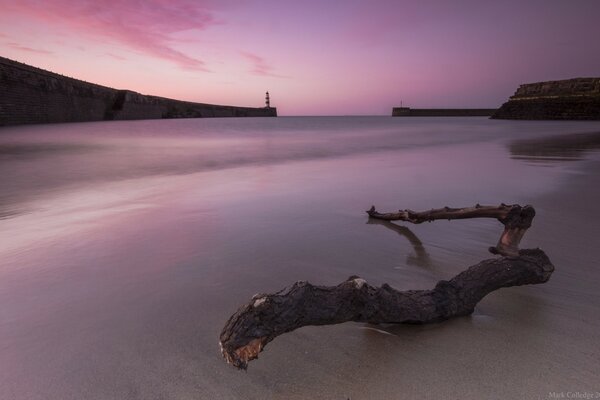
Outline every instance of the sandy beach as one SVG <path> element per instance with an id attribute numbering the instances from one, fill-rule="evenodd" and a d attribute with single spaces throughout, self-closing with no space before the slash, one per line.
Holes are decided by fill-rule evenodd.
<path id="1" fill-rule="evenodd" d="M 0 136 L 0 159 L 7 188 L 0 205 L 0 359 L 0 399 L 397 399 L 426 398 L 549 399 L 553 393 L 599 393 L 600 266 L 600 163 L 598 123 L 505 122 L 483 119 L 415 120 L 316 118 L 297 123 L 294 118 L 280 118 L 261 126 L 232 121 L 173 121 L 152 122 L 159 129 L 151 135 L 120 136 L 119 129 L 144 133 L 150 122 L 71 124 L 72 134 L 52 136 L 51 127 L 5 129 Z M 364 211 L 374 203 L 380 211 L 500 203 L 532 204 L 538 212 L 522 246 L 543 248 L 557 269 L 547 284 L 498 290 L 484 299 L 471 316 L 423 326 L 376 326 L 357 323 L 303 328 L 275 339 L 244 374 L 225 363 L 219 352 L 218 335 L 228 317 L 255 294 L 277 291 L 300 279 L 329 286 L 356 274 L 375 286 L 385 282 L 398 289 L 425 289 L 490 256 L 486 248 L 495 244 L 503 227 L 495 220 L 444 221 L 400 228 L 368 220 Z M 31 147 L 30 142 L 44 135 L 55 147 Z M 87 129 L 108 131 L 106 139 L 84 134 Z"/>

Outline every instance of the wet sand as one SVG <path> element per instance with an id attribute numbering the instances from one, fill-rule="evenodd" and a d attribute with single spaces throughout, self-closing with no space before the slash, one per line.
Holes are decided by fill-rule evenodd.
<path id="1" fill-rule="evenodd" d="M 451 144 L 256 165 L 165 176 L 131 177 L 68 187 L 27 202 L 28 213 L 0 220 L 0 305 L 0 399 L 254 399 L 551 398 L 550 393 L 599 393 L 597 373 L 600 369 L 599 284 L 600 238 L 600 159 L 594 147 L 583 147 L 573 156 L 514 150 L 515 137 L 470 144 Z M 374 203 L 380 210 L 501 203 L 534 204 L 538 213 L 523 245 L 543 248 L 557 268 L 548 284 L 499 290 L 484 298 L 472 316 L 425 326 L 375 326 L 353 323 L 324 327 L 306 327 L 275 339 L 244 374 L 225 364 L 219 353 L 218 334 L 228 316 L 255 293 L 276 291 L 299 279 L 329 286 L 356 274 L 377 285 L 386 282 L 398 289 L 426 289 L 489 256 L 486 249 L 497 241 L 502 226 L 495 221 L 445 221 L 401 228 L 369 222 L 363 211 Z"/>

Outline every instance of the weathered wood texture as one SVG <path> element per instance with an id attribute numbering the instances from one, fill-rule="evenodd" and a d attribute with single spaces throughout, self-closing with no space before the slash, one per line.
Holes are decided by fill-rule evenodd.
<path id="1" fill-rule="evenodd" d="M 221 351 L 226 360 L 237 368 L 246 369 L 249 361 L 256 359 L 266 344 L 280 335 L 308 325 L 330 325 L 349 321 L 375 323 L 426 323 L 442 321 L 452 317 L 470 315 L 479 301 L 492 291 L 505 287 L 544 283 L 549 279 L 554 269 L 549 259 L 541 249 L 520 250 L 517 257 L 508 256 L 485 260 L 469 268 L 448 281 L 441 280 L 432 290 L 398 291 L 386 284 L 380 287 L 371 286 L 363 279 L 354 276 L 335 287 L 316 286 L 306 282 L 298 282 L 278 293 L 256 295 L 249 303 L 241 307 L 227 322 L 220 335 Z M 486 210 L 495 217 L 499 210 Z"/>
<path id="2" fill-rule="evenodd" d="M 522 238 L 530 226 L 535 215 L 535 209 L 531 206 L 510 205 L 502 204 L 498 206 L 482 206 L 478 204 L 472 207 L 456 208 L 447 207 L 417 212 L 407 209 L 392 213 L 378 213 L 373 205 L 367 212 L 370 217 L 390 221 L 403 221 L 418 224 L 443 219 L 449 220 L 456 219 L 485 218 L 494 218 L 503 224 L 505 228 L 496 246 L 489 248 L 490 252 L 507 256 L 518 256 L 519 252 L 518 246 Z"/>

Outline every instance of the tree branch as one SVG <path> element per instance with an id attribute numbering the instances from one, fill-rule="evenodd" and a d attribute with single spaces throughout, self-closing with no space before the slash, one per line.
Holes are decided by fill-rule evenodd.
<path id="1" fill-rule="evenodd" d="M 254 360 L 269 342 L 280 335 L 308 325 L 327 325 L 351 321 L 374 323 L 426 323 L 442 321 L 449 318 L 471 314 L 478 302 L 490 292 L 505 287 L 544 283 L 549 279 L 554 269 L 549 259 L 541 249 L 521 250 L 518 257 L 507 257 L 485 260 L 469 268 L 448 281 L 441 281 L 431 290 L 398 291 L 386 284 L 378 288 L 367 284 L 365 280 L 354 276 L 337 286 L 330 287 L 313 285 L 306 282 L 297 282 L 290 287 L 274 294 L 262 294 L 254 296 L 250 302 L 239 309 L 227 322 L 220 335 L 221 351 L 226 360 L 237 368 L 246 369 L 249 361 Z"/>
<path id="2" fill-rule="evenodd" d="M 486 218 L 494 218 L 501 222 L 505 228 L 496 246 L 488 249 L 494 254 L 498 254 L 515 257 L 519 255 L 519 244 L 526 231 L 530 227 L 535 216 L 535 210 L 530 204 L 523 207 L 519 205 L 510 205 L 502 204 L 499 206 L 482 206 L 478 204 L 474 207 L 454 208 L 447 207 L 436 209 L 432 209 L 427 211 L 417 212 L 407 209 L 399 211 L 395 213 L 378 213 L 373 205 L 366 213 L 372 218 L 390 221 L 404 221 L 416 224 L 442 219 L 450 220 L 455 219 Z"/>

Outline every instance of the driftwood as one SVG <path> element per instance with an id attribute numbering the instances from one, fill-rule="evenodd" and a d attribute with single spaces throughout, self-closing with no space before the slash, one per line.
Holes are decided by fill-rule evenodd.
<path id="1" fill-rule="evenodd" d="M 499 258 L 485 260 L 467 269 L 448 281 L 441 280 L 432 290 L 398 291 L 386 284 L 379 287 L 370 286 L 363 278 L 353 276 L 335 287 L 318 286 L 302 281 L 274 294 L 259 294 L 230 317 L 220 335 L 220 344 L 223 357 L 237 368 L 246 369 L 249 361 L 255 359 L 268 342 L 280 335 L 308 325 L 328 325 L 351 321 L 375 324 L 384 323 L 407 323 L 416 324 L 438 322 L 454 317 L 470 315 L 479 301 L 492 291 L 505 287 L 544 283 L 551 277 L 554 267 L 541 249 L 518 250 L 518 243 L 535 214 L 533 207 L 508 206 L 502 205 L 498 207 L 477 207 L 458 209 L 442 209 L 419 213 L 406 210 L 393 214 L 378 214 L 373 207 L 368 213 L 371 217 L 387 220 L 405 220 L 416 223 L 438 219 L 452 219 L 482 217 L 498 218 L 506 227 L 502 237 L 508 237 L 509 242 L 500 241 L 502 252 L 508 248 L 510 254 Z"/>
<path id="2" fill-rule="evenodd" d="M 392 221 L 404 221 L 418 224 L 443 219 L 449 220 L 456 219 L 485 218 L 494 218 L 498 220 L 503 224 L 505 228 L 496 246 L 488 249 L 494 254 L 499 254 L 509 256 L 519 256 L 519 251 L 518 246 L 525 233 L 530 226 L 535 215 L 535 211 L 533 207 L 529 206 L 511 205 L 502 204 L 499 206 L 485 206 L 477 205 L 473 207 L 457 208 L 451 208 L 447 207 L 420 212 L 416 212 L 408 209 L 399 211 L 395 213 L 378 213 L 373 205 L 367 213 L 370 217 L 383 220 Z"/>

